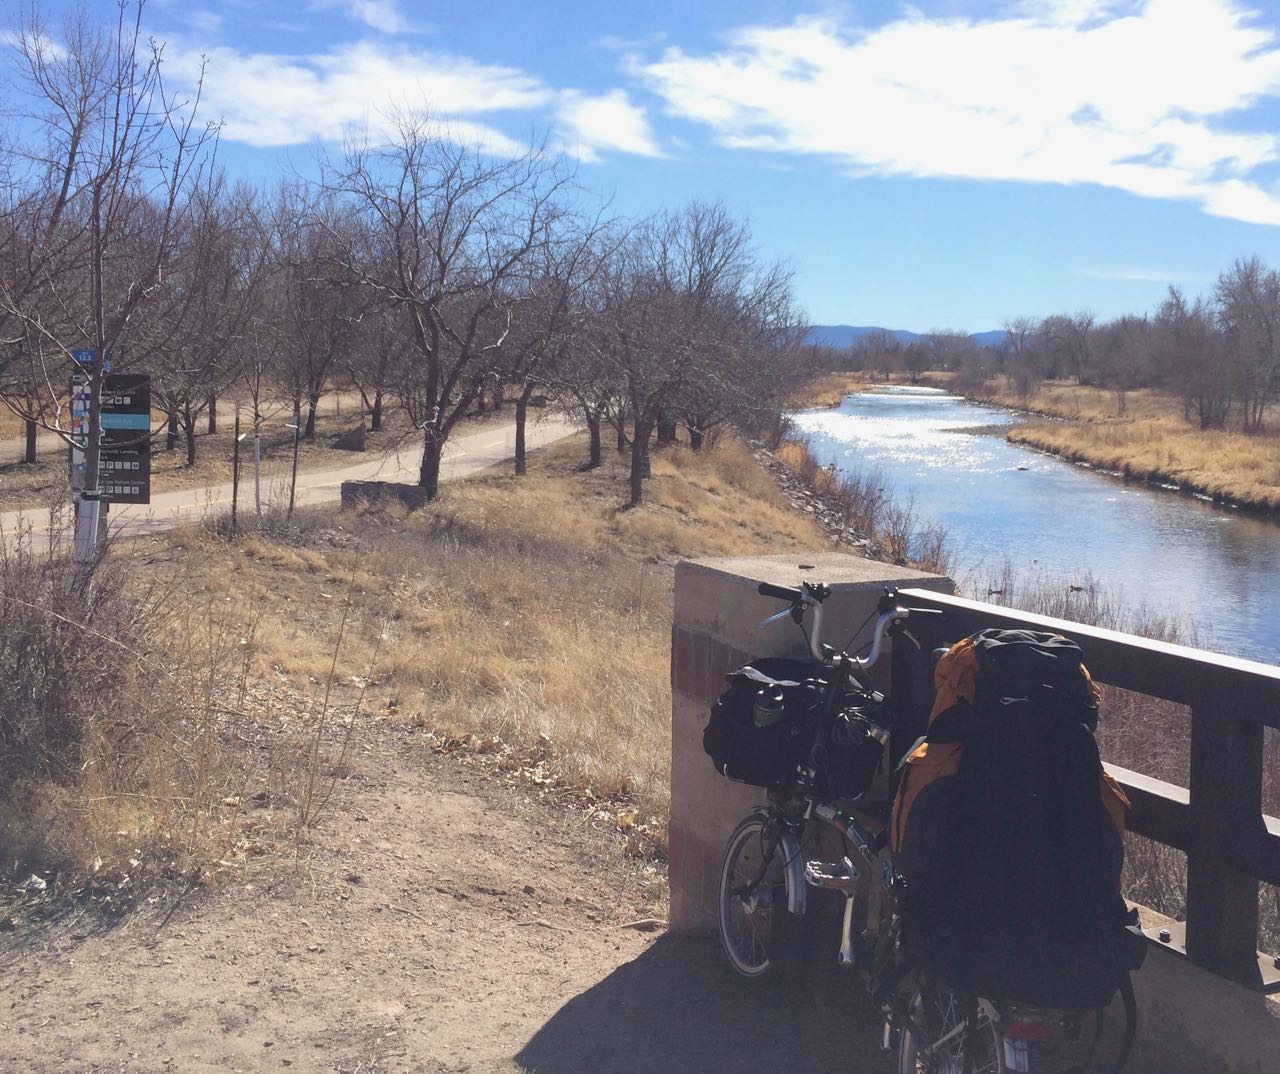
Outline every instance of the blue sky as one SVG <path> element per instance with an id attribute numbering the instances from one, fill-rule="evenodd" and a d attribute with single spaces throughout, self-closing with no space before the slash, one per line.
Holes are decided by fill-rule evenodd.
<path id="1" fill-rule="evenodd" d="M 1023 0 L 989 4 L 948 2 L 787 4 L 757 0 L 632 3 L 375 0 L 149 0 L 147 30 L 164 41 L 171 80 L 189 80 L 205 55 L 207 115 L 224 117 L 221 157 L 230 173 L 263 178 L 292 165 L 305 171 L 319 149 L 337 150 L 344 128 L 379 125 L 389 106 L 426 108 L 458 132 L 504 153 L 541 136 L 579 161 L 580 183 L 629 215 L 677 205 L 692 196 L 721 199 L 753 223 L 762 251 L 793 263 L 800 300 L 814 322 L 975 331 L 997 327 L 1007 317 L 1089 309 L 1102 318 L 1152 308 L 1170 282 L 1203 293 L 1234 258 L 1254 254 L 1280 267 L 1280 15 L 1273 0 Z M 108 17 L 114 4 L 97 0 L 88 9 Z"/>

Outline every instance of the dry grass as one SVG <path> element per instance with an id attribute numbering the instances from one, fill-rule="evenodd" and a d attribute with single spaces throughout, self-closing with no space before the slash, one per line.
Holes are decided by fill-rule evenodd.
<path id="1" fill-rule="evenodd" d="M 1 879 L 19 882 L 35 873 L 48 886 L 13 913 L 58 912 L 64 896 L 86 897 L 108 911 L 128 908 L 158 880 L 182 894 L 222 871 L 246 869 L 273 845 L 289 838 L 298 847 L 326 804 L 350 745 L 349 698 L 300 693 L 283 683 L 260 681 L 254 673 L 262 647 L 261 608 L 231 584 L 221 563 L 153 540 L 114 550 L 98 569 L 88 594 L 64 549 L 35 554 L 17 534 L 0 541 L 0 839 Z M 342 631 L 332 622 L 327 631 L 331 660 Z M 343 602 L 339 620 L 350 616 L 350 602 Z"/>
<path id="2" fill-rule="evenodd" d="M 294 515 L 300 529 L 278 528 L 230 546 L 194 530 L 175 536 L 184 554 L 208 557 L 207 585 L 261 609 L 252 674 L 303 688 L 327 681 L 334 607 L 351 590 L 372 612 L 358 616 L 347 633 L 337 668 L 338 682 L 368 682 L 367 709 L 430 730 L 442 744 L 465 743 L 541 780 L 592 800 L 625 800 L 622 816 L 643 817 L 644 849 L 664 847 L 670 749 L 670 638 L 673 562 L 684 557 L 813 550 L 829 543 L 813 521 L 790 510 L 772 478 L 739 442 L 723 437 L 699 454 L 681 446 L 655 453 L 644 505 L 625 510 L 626 462 L 609 453 L 601 469 L 578 472 L 584 446 L 576 439 L 534 455 L 525 480 L 495 473 L 449 487 L 439 503 L 411 515 L 389 506 L 352 512 L 309 510 Z"/>
<path id="3" fill-rule="evenodd" d="M 821 495 L 836 513 L 841 528 L 862 535 L 870 541 L 873 554 L 887 561 L 945 575 L 950 575 L 952 557 L 943 529 L 920 519 L 914 499 L 899 501 L 890 496 L 885 479 L 878 473 L 842 473 L 834 465 L 822 467 L 805 442 L 788 439 L 774 453 L 775 457 Z"/>
<path id="4" fill-rule="evenodd" d="M 1191 429 L 1180 418 L 1156 417 L 1129 421 L 1072 425 L 1036 425 L 1012 430 L 1008 439 L 1075 460 L 1151 482 L 1177 485 L 1186 490 L 1266 511 L 1280 511 L 1280 437 L 1247 437 L 1237 433 Z"/>
<path id="5" fill-rule="evenodd" d="M 1008 434 L 1008 439 L 1076 461 L 1154 483 L 1174 485 L 1216 499 L 1266 511 L 1280 511 L 1280 435 L 1250 436 L 1225 431 L 1201 430 L 1185 420 L 1178 400 L 1149 388 L 1126 392 L 1124 414 L 1118 413 L 1116 393 L 1098 388 L 1060 382 L 1046 382 L 1028 398 L 1019 398 L 1001 377 L 988 401 L 1063 421 L 1018 427 Z"/>
<path id="6" fill-rule="evenodd" d="M 817 378 L 812 382 L 788 404 L 794 408 L 834 407 L 839 405 L 846 395 L 859 391 L 875 381 L 869 373 L 852 372 L 850 373 L 829 373 Z"/>
<path id="7" fill-rule="evenodd" d="M 984 401 L 1041 415 L 1076 421 L 1098 421 L 1107 422 L 1120 418 L 1137 421 L 1164 418 L 1181 418 L 1181 405 L 1176 399 L 1152 389 L 1136 389 L 1124 393 L 1124 411 L 1120 414 L 1119 395 L 1111 390 L 1063 381 L 1043 381 L 1028 397 L 1019 396 L 1006 375 L 992 378 L 989 394 Z"/>

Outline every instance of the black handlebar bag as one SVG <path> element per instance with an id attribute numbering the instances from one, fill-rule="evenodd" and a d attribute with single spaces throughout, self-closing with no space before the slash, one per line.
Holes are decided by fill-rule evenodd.
<path id="1" fill-rule="evenodd" d="M 731 780 L 765 788 L 779 788 L 790 778 L 811 749 L 822 696 L 822 682 L 812 677 L 817 668 L 811 663 L 783 658 L 760 658 L 727 674 L 727 688 L 713 705 L 703 739 L 704 749 L 719 772 Z M 766 726 L 758 726 L 752 715 L 761 693 L 782 695 L 784 706 L 782 717 Z"/>

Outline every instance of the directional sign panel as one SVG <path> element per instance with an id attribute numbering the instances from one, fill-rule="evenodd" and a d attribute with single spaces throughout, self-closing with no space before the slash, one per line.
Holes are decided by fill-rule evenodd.
<path id="1" fill-rule="evenodd" d="M 99 489 L 108 502 L 145 504 L 150 502 L 150 399 L 149 376 L 144 374 L 104 375 L 100 417 L 101 429 L 99 479 Z M 78 443 L 72 454 L 72 488 L 83 488 L 83 458 L 82 449 L 88 426 L 89 388 L 86 375 L 76 374 L 72 379 L 72 432 Z"/>

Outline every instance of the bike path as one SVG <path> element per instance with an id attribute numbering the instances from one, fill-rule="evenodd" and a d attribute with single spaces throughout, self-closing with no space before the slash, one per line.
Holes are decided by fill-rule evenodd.
<path id="1" fill-rule="evenodd" d="M 233 484 L 227 483 L 154 494 L 149 505 L 116 505 L 109 513 L 110 532 L 117 537 L 131 537 L 170 529 L 229 509 Z M 340 501 L 340 485 L 346 481 L 384 481 L 417 484 L 422 450 L 416 442 L 348 466 L 323 470 L 298 471 L 295 502 L 299 507 Z M 501 426 L 492 424 L 474 433 L 452 438 L 447 444 L 441 468 L 441 481 L 454 481 L 510 459 L 514 454 L 515 427 L 513 423 Z M 29 507 L 0 513 L 0 539 L 11 542 L 17 533 L 29 531 L 33 549 L 45 549 L 49 546 L 50 518 L 47 510 Z M 526 447 L 530 451 L 572 435 L 578 429 L 567 419 L 555 414 L 526 426 Z M 239 494 L 239 510 L 247 520 L 253 515 L 252 475 L 247 482 L 242 476 Z M 65 537 L 70 537 L 70 511 L 60 525 Z"/>

